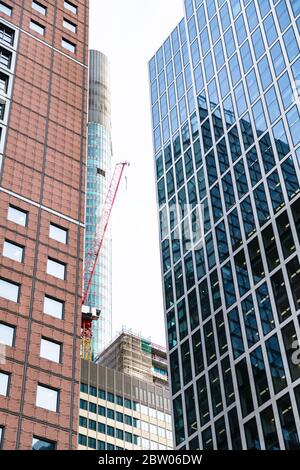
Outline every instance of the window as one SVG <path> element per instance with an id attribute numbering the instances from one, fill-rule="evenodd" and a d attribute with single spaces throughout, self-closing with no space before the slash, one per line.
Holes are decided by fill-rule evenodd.
<path id="1" fill-rule="evenodd" d="M 299 449 L 299 439 L 296 426 L 295 419 L 291 402 L 290 398 L 288 393 L 280 398 L 277 402 L 277 404 L 282 431 L 286 449 L 289 450 L 294 450 Z"/>
<path id="2" fill-rule="evenodd" d="M 44 37 L 45 31 L 45 27 L 33 20 L 31 20 L 30 23 L 30 28 L 32 29 L 41 35 L 43 35 Z"/>
<path id="3" fill-rule="evenodd" d="M 87 428 L 87 418 L 83 417 L 84 416 L 79 416 L 79 426 Z"/>
<path id="4" fill-rule="evenodd" d="M 96 449 L 96 439 L 89 437 L 88 438 L 88 447 L 94 449 Z"/>
<path id="5" fill-rule="evenodd" d="M 0 23 L 0 40 L 10 45 L 13 45 L 14 37 L 14 31 L 3 23 Z"/>
<path id="6" fill-rule="evenodd" d="M 49 274 L 59 279 L 65 280 L 66 269 L 66 265 L 63 263 L 61 263 L 50 258 L 48 258 L 47 263 L 47 274 Z"/>
<path id="7" fill-rule="evenodd" d="M 278 393 L 285 388 L 287 384 L 286 377 L 279 344 L 276 334 L 275 334 L 266 342 L 266 346 L 269 363 L 274 389 L 275 393 Z"/>
<path id="8" fill-rule="evenodd" d="M 23 260 L 24 247 L 21 246 L 6 240 L 4 241 L 3 250 L 3 256 L 19 262 L 21 263 Z"/>
<path id="9" fill-rule="evenodd" d="M 18 302 L 19 298 L 19 293 L 20 287 L 19 285 L 3 279 L 0 279 L 0 297 L 2 297 L 6 299 L 14 302 Z"/>
<path id="10" fill-rule="evenodd" d="M 45 450 L 46 451 L 52 451 L 56 449 L 56 443 L 52 441 L 45 440 L 44 438 L 34 437 L 33 436 L 32 445 L 32 450 L 41 451 Z"/>
<path id="11" fill-rule="evenodd" d="M 0 427 L 0 449 L 2 448 L 3 434 L 4 428 L 2 427 Z"/>
<path id="12" fill-rule="evenodd" d="M 96 431 L 97 427 L 97 422 L 95 421 L 90 419 L 88 423 L 88 428 L 91 430 Z"/>
<path id="13" fill-rule="evenodd" d="M 64 18 L 63 21 L 63 27 L 67 29 L 73 33 L 76 33 L 77 31 L 77 25 Z"/>
<path id="14" fill-rule="evenodd" d="M 42 385 L 38 385 L 37 387 L 36 406 L 46 409 L 50 411 L 57 412 L 58 410 L 58 403 L 59 391 Z"/>
<path id="15" fill-rule="evenodd" d="M 42 338 L 41 341 L 40 355 L 41 357 L 49 360 L 55 362 L 60 363 L 61 357 L 61 344 L 54 342 L 44 338 Z"/>
<path id="16" fill-rule="evenodd" d="M 66 49 L 70 52 L 75 53 L 76 51 L 76 45 L 73 43 L 69 41 L 64 38 L 62 38 L 62 47 Z"/>
<path id="17" fill-rule="evenodd" d="M 293 296 L 295 305 L 295 309 L 298 310 L 300 307 L 300 288 L 299 284 L 300 274 L 300 266 L 299 261 L 297 256 L 296 255 L 287 265 L 287 270 L 289 278 L 291 289 Z"/>
<path id="18" fill-rule="evenodd" d="M 94 403 L 90 402 L 89 405 L 89 411 L 92 413 L 96 414 L 97 412 L 97 405 Z"/>
<path id="19" fill-rule="evenodd" d="M 11 326 L 7 325 L 3 323 L 0 323 L 0 344 L 2 344 L 8 346 L 13 346 L 14 342 L 14 338 L 15 328 Z"/>
<path id="20" fill-rule="evenodd" d="M 0 66 L 7 67 L 5 68 L 10 68 L 11 63 L 12 53 L 9 51 L 1 47 L 0 48 Z"/>
<path id="21" fill-rule="evenodd" d="M 64 8 L 75 14 L 77 14 L 77 6 L 70 2 L 66 0 L 64 0 Z"/>
<path id="22" fill-rule="evenodd" d="M 228 318 L 230 334 L 232 344 L 232 348 L 234 357 L 235 358 L 239 357 L 244 351 L 244 347 L 241 328 L 240 323 L 239 313 L 237 307 L 230 312 L 228 314 Z"/>
<path id="23" fill-rule="evenodd" d="M 3 120 L 4 119 L 5 111 L 5 102 L 2 102 L 0 99 L 0 120 Z M 0 86 L 0 91 L 1 89 L 1 84 Z"/>
<path id="24" fill-rule="evenodd" d="M 1 12 L 7 15 L 7 16 L 11 16 L 12 14 L 12 7 L 8 6 L 8 5 L 1 1 L 0 2 L 0 12 Z"/>
<path id="25" fill-rule="evenodd" d="M 87 436 L 85 436 L 81 434 L 79 434 L 78 439 L 79 444 L 85 446 L 87 445 Z"/>
<path id="26" fill-rule="evenodd" d="M 44 15 L 48 14 L 47 13 L 47 8 L 43 5 L 35 0 L 33 0 L 32 3 L 32 8 L 38 12 Z"/>
<path id="27" fill-rule="evenodd" d="M 50 226 L 49 233 L 49 237 L 64 244 L 68 243 L 67 242 L 68 236 L 68 230 L 65 229 L 57 225 L 51 223 Z"/>
<path id="28" fill-rule="evenodd" d="M 295 250 L 296 249 L 291 229 L 290 222 L 288 217 L 287 212 L 283 212 L 276 220 L 280 240 L 283 252 L 285 258 L 289 257 Z"/>
<path id="29" fill-rule="evenodd" d="M 264 437 L 266 450 L 278 450 L 280 449 L 274 416 L 272 406 L 269 406 L 269 407 L 262 411 L 261 414 L 261 419 Z"/>
<path id="30" fill-rule="evenodd" d="M 270 396 L 270 392 L 267 378 L 265 365 L 262 352 L 261 347 L 259 347 L 250 354 L 250 358 L 254 380 L 256 391 L 258 404 L 259 406 L 269 400 Z"/>
<path id="31" fill-rule="evenodd" d="M 244 417 L 251 413 L 254 409 L 252 396 L 249 377 L 248 372 L 247 363 L 246 359 L 241 360 L 236 366 L 236 371 L 238 386 L 239 391 L 243 417 Z"/>
<path id="32" fill-rule="evenodd" d="M 256 420 L 257 419 L 253 418 L 249 421 L 246 422 L 244 426 L 245 426 L 245 432 L 247 444 L 247 449 L 249 450 L 253 450 L 257 449 L 260 450 L 260 442 L 257 427 Z"/>
<path id="33" fill-rule="evenodd" d="M 27 224 L 27 220 L 28 214 L 27 212 L 10 205 L 8 209 L 8 214 L 7 219 L 10 221 L 17 223 L 17 224 L 25 227 Z"/>
<path id="34" fill-rule="evenodd" d="M 98 432 L 104 434 L 106 434 L 106 425 L 103 423 L 99 422 L 98 425 Z"/>
<path id="35" fill-rule="evenodd" d="M 44 300 L 44 313 L 55 318 L 61 319 L 63 318 L 64 308 L 64 302 L 58 300 L 45 295 Z"/>
<path id="36" fill-rule="evenodd" d="M 0 372 L 0 395 L 5 396 L 5 397 L 8 396 L 8 392 L 9 384 L 10 374 L 2 372 Z"/>
<path id="37" fill-rule="evenodd" d="M 88 402 L 86 400 L 80 399 L 80 409 L 87 410 L 88 410 Z"/>
<path id="38" fill-rule="evenodd" d="M 6 75 L 2 73 L 0 73 L 0 92 L 5 93 L 6 95 L 8 87 L 8 83 L 9 77 Z"/>

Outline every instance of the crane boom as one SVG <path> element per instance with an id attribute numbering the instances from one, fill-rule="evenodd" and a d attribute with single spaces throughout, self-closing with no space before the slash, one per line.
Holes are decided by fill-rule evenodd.
<path id="1" fill-rule="evenodd" d="M 99 256 L 104 240 L 109 223 L 111 214 L 115 201 L 122 177 L 125 167 L 130 164 L 127 162 L 121 162 L 116 164 L 114 171 L 106 197 L 101 215 L 98 221 L 95 234 L 85 260 L 83 286 L 84 284 L 84 291 L 82 301 L 82 305 L 84 305 L 88 296 L 93 277 Z"/>
<path id="2" fill-rule="evenodd" d="M 105 200 L 101 214 L 96 227 L 96 231 L 85 259 L 83 279 L 82 315 L 81 336 L 81 357 L 92 361 L 92 322 L 98 319 L 101 312 L 97 309 L 85 305 L 90 289 L 95 271 L 110 219 L 112 211 L 118 191 L 125 167 L 130 164 L 127 162 L 121 162 L 116 165 L 114 171 Z"/>

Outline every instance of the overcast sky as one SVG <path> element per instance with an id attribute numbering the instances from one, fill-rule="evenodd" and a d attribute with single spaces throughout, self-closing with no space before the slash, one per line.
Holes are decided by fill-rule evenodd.
<path id="1" fill-rule="evenodd" d="M 115 334 L 123 325 L 146 337 L 159 344 L 165 344 L 165 337 L 158 236 L 158 229 L 155 190 L 147 63 L 183 16 L 182 0 L 90 0 L 90 48 L 101 50 L 109 57 L 111 64 L 112 86 L 112 116 L 114 161 L 130 160 L 131 165 L 127 172 L 127 188 L 124 180 L 119 193 L 113 216 L 113 326 Z"/>

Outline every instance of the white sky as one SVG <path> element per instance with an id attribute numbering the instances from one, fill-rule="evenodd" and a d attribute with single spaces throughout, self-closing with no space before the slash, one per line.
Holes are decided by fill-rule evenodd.
<path id="1" fill-rule="evenodd" d="M 160 265 L 152 140 L 147 63 L 183 16 L 182 0 L 90 0 L 90 48 L 100 50 L 108 56 L 111 63 L 113 145 L 115 162 L 129 160 L 131 165 L 127 172 L 127 188 L 124 180 L 114 209 L 113 224 L 113 325 L 114 333 L 120 330 L 123 325 L 146 337 L 159 344 L 165 344 L 165 337 Z"/>

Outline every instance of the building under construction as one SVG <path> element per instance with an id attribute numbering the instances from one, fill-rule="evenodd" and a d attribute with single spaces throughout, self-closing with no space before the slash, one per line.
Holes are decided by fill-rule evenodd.
<path id="1" fill-rule="evenodd" d="M 97 359 L 97 363 L 82 359 L 81 364 L 81 376 L 79 430 L 79 450 L 171 450 L 173 446 L 173 439 L 171 417 L 171 406 L 169 395 L 166 355 L 165 349 L 129 331 L 123 330 L 119 335 Z"/>
<path id="2" fill-rule="evenodd" d="M 130 375 L 146 381 L 166 385 L 168 381 L 167 361 L 165 348 L 155 344 L 139 335 L 133 334 L 131 330 L 123 329 L 120 333 L 100 355 L 96 358 L 96 362 L 102 365 Z"/>

